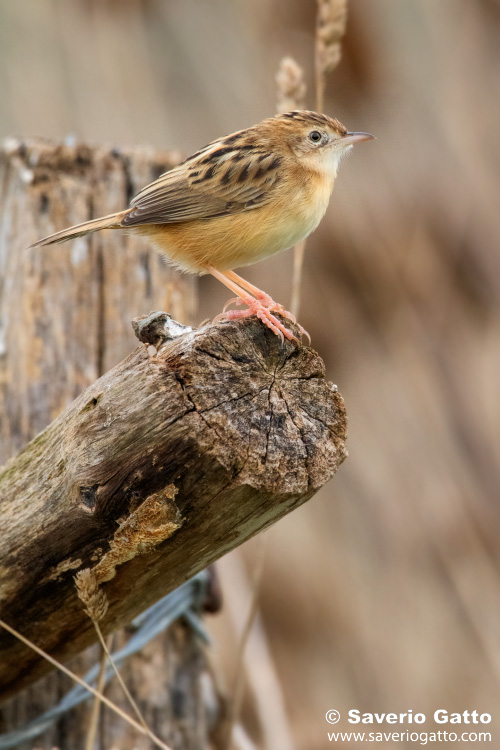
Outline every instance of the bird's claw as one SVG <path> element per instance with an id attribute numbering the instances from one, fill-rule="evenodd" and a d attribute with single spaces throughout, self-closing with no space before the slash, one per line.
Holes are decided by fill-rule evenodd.
<path id="1" fill-rule="evenodd" d="M 297 323 L 296 317 L 290 312 L 285 309 L 283 305 L 277 303 L 267 294 L 264 293 L 257 299 L 262 303 L 265 308 L 271 312 L 276 312 L 278 313 L 298 326 L 301 337 L 305 335 L 307 337 L 309 345 L 311 344 L 311 336 L 301 325 Z"/>
<path id="2" fill-rule="evenodd" d="M 284 342 L 284 338 L 295 341 L 299 344 L 297 337 L 290 332 L 272 313 L 273 310 L 281 314 L 283 309 L 281 305 L 276 305 L 272 299 L 266 295 L 263 300 L 257 299 L 249 295 L 248 297 L 238 297 L 227 302 L 223 309 L 223 312 L 214 319 L 214 324 L 219 322 L 239 319 L 255 315 Z M 233 303 L 239 305 L 247 305 L 248 310 L 227 310 L 227 307 Z M 283 315 L 294 322 L 296 321 L 291 314 Z M 299 326 L 301 334 L 306 331 Z"/>

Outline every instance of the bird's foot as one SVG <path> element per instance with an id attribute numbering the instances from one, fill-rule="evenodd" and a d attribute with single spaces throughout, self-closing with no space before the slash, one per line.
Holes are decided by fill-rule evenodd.
<path id="1" fill-rule="evenodd" d="M 295 316 L 290 312 L 285 309 L 283 305 L 277 303 L 266 293 L 263 292 L 259 294 L 255 294 L 256 297 L 263 305 L 265 307 L 272 312 L 277 312 L 294 323 L 296 323 Z"/>
<path id="2" fill-rule="evenodd" d="M 285 309 L 283 305 L 276 303 L 268 294 L 256 289 L 251 293 L 265 308 L 271 312 L 278 313 L 298 326 L 301 336 L 307 336 L 310 345 L 311 341 L 310 334 L 298 323 L 295 316 L 290 312 Z M 247 304 L 243 300 L 237 298 L 227 303 L 224 309 L 232 302 L 236 304 Z"/>
<path id="3" fill-rule="evenodd" d="M 244 297 L 240 297 L 230 300 L 224 307 L 224 311 L 214 319 L 214 323 L 225 321 L 234 320 L 255 315 L 283 341 L 285 338 L 295 341 L 299 343 L 297 338 L 272 314 L 271 310 L 282 314 L 289 319 L 295 322 L 295 318 L 288 313 L 281 311 L 285 309 L 280 305 L 276 305 L 268 295 L 264 295 L 264 300 L 257 299 L 249 295 Z M 246 305 L 248 309 L 244 310 L 227 310 L 229 304 Z M 301 333 L 307 333 L 299 326 Z"/>
<path id="4" fill-rule="evenodd" d="M 272 312 L 276 312 L 296 324 L 296 319 L 294 315 L 290 312 L 285 309 L 284 306 L 274 301 L 269 295 L 262 291 L 255 288 L 255 291 L 252 291 L 252 295 L 260 302 L 261 302 L 264 307 Z"/>

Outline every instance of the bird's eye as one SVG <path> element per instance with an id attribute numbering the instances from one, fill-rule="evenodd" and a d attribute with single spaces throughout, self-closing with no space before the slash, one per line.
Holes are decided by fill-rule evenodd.
<path id="1" fill-rule="evenodd" d="M 318 131 L 314 130 L 309 133 L 309 138 L 312 142 L 317 143 L 321 140 L 321 133 Z"/>

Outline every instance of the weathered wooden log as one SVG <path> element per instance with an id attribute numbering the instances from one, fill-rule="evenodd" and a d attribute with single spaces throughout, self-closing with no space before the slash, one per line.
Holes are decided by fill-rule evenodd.
<path id="1" fill-rule="evenodd" d="M 335 387 L 326 381 L 323 362 L 311 348 L 281 341 L 254 318 L 190 331 L 166 343 L 154 354 L 143 345 L 88 388 L 53 422 L 0 472 L 0 616 L 60 660 L 69 658 L 94 641 L 94 630 L 76 595 L 73 577 L 80 568 L 92 567 L 110 603 L 102 628 L 106 633 L 112 631 L 210 563 L 310 498 L 332 476 L 345 456 L 346 418 L 342 400 Z M 40 676 L 48 667 L 38 656 L 5 633 L 0 631 L 0 699 L 9 696 Z M 138 328 L 141 339 L 160 345 L 157 327 L 163 324 L 161 317 Z"/>

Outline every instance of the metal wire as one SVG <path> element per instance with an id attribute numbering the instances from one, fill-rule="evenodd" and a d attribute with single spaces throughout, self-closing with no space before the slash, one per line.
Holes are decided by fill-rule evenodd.
<path id="1" fill-rule="evenodd" d="M 180 617 L 184 617 L 197 635 L 208 644 L 209 639 L 198 613 L 204 599 L 209 573 L 202 571 L 146 610 L 133 620 L 131 624 L 135 631 L 125 646 L 111 655 L 117 667 L 130 656 L 138 652 L 150 641 L 165 630 Z M 66 694 L 58 704 L 19 729 L 0 736 L 0 750 L 7 750 L 35 738 L 52 726 L 63 714 L 92 697 L 84 687 L 77 685 Z M 99 671 L 99 664 L 95 664 L 85 675 L 83 679 L 91 685 L 96 682 Z M 114 674 L 110 665 L 106 667 L 104 686 Z"/>

